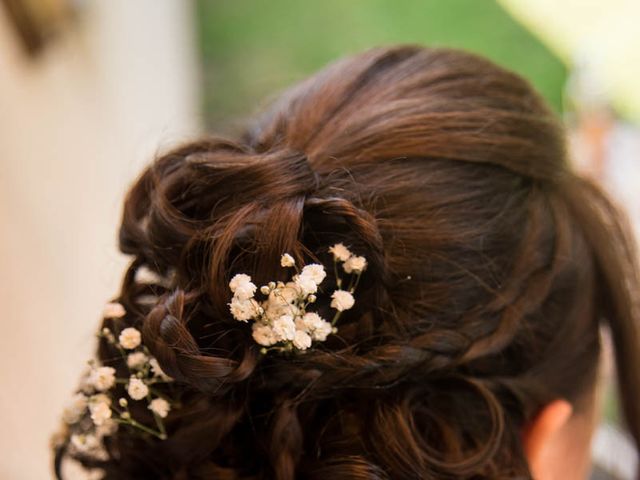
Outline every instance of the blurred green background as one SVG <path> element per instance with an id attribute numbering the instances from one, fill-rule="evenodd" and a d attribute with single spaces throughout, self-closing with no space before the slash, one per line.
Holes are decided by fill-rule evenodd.
<path id="1" fill-rule="evenodd" d="M 538 40 L 493 0 L 326 0 L 319 2 L 292 0 L 223 0 L 217 1 L 197 0 L 197 16 L 204 85 L 204 115 L 207 126 L 222 130 L 237 123 L 263 105 L 267 98 L 339 57 L 377 45 L 404 42 L 462 48 L 482 54 L 528 78 L 558 112 L 562 105 L 562 94 L 567 75 L 567 67 Z"/>

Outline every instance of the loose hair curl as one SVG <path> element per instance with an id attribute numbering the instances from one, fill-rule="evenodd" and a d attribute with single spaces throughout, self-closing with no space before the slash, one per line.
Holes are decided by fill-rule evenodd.
<path id="1" fill-rule="evenodd" d="M 563 128 L 527 81 L 475 55 L 455 50 L 404 45 L 372 49 L 336 62 L 286 92 L 234 140 L 212 138 L 184 145 L 160 157 L 141 174 L 126 198 L 119 239 L 121 251 L 133 257 L 117 299 L 128 311 L 123 319 L 104 319 L 103 327 L 139 327 L 145 343 L 167 373 L 174 378 L 182 406 L 167 417 L 168 440 L 145 440 L 123 428 L 107 439 L 108 461 L 79 460 L 105 469 L 107 479 L 418 479 L 531 478 L 519 435 L 525 425 L 543 405 L 556 398 L 567 398 L 580 409 L 582 397 L 594 385 L 600 349 L 599 327 L 604 321 L 613 332 L 624 412 L 632 436 L 640 438 L 637 317 L 632 293 L 638 292 L 637 264 L 625 222 L 598 187 L 574 174 L 568 166 Z M 290 252 L 299 263 L 331 263 L 327 247 L 340 240 L 370 262 L 358 289 L 356 306 L 341 317 L 338 333 L 301 355 L 261 355 L 246 326 L 229 315 L 229 279 L 237 272 L 250 272 L 257 285 L 284 276 L 278 262 L 282 252 Z M 174 279 L 170 285 L 147 285 L 134 281 L 142 266 Z M 124 367 L 104 339 L 97 350 L 102 361 L 122 371 Z M 319 312 L 328 312 L 328 305 L 319 299 Z M 57 453 L 58 462 L 65 454 L 64 445 Z"/>

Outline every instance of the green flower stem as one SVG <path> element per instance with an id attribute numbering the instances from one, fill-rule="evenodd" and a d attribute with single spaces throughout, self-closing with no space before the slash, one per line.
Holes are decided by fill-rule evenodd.
<path id="1" fill-rule="evenodd" d="M 126 419 L 118 418 L 113 420 L 117 422 L 117 423 L 130 425 L 152 435 L 159 439 L 164 440 L 167 438 L 166 433 L 159 432 L 152 429 L 140 423 L 133 419 Z"/>
<path id="2" fill-rule="evenodd" d="M 360 278 L 362 274 L 362 272 L 359 272 L 357 275 L 356 279 L 355 284 L 353 287 L 353 289 L 350 289 L 350 293 L 353 293 L 357 287 L 360 280 Z"/>
<path id="3" fill-rule="evenodd" d="M 159 377 L 153 377 L 148 379 L 147 379 L 146 383 L 148 384 L 146 385 L 163 384 L 168 384 L 172 383 L 172 380 L 166 380 Z"/>
<path id="4" fill-rule="evenodd" d="M 156 412 L 152 410 L 153 417 L 157 427 L 161 435 L 160 439 L 161 438 L 165 439 L 167 437 L 165 428 L 161 418 L 160 417 Z M 152 400 L 150 393 L 148 393 L 146 398 L 147 398 L 148 405 L 150 405 Z"/>
<path id="5" fill-rule="evenodd" d="M 122 418 L 122 414 L 125 413 L 130 414 L 127 406 L 123 412 L 114 407 L 111 408 L 119 415 L 119 418 L 114 418 L 115 422 L 132 426 L 152 435 L 162 440 L 166 439 L 167 437 L 166 433 L 162 427 L 159 432 L 152 429 L 138 422 L 129 416 L 128 418 Z"/>
<path id="6" fill-rule="evenodd" d="M 122 346 L 116 341 L 114 344 L 120 353 L 126 365 L 127 358 L 127 354 Z"/>
<path id="7" fill-rule="evenodd" d="M 337 261 L 334 256 L 333 264 L 334 268 L 334 273 L 336 280 L 336 284 L 339 290 L 341 287 L 342 281 L 339 275 L 338 276 Z"/>

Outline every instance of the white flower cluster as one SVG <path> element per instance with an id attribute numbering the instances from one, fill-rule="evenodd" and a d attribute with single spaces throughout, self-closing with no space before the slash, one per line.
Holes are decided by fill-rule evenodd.
<path id="1" fill-rule="evenodd" d="M 297 350 L 303 351 L 309 348 L 314 341 L 325 341 L 329 334 L 337 332 L 335 325 L 342 311 L 352 308 L 355 302 L 353 294 L 361 275 L 367 264 L 365 257 L 355 256 L 341 242 L 328 249 L 334 257 L 334 268 L 338 289 L 333 292 L 330 306 L 337 310 L 331 322 L 324 319 L 316 312 L 307 311 L 308 306 L 316 301 L 319 286 L 326 277 L 324 266 L 319 264 L 308 264 L 299 270 L 293 257 L 286 252 L 281 256 L 280 265 L 285 268 L 294 268 L 296 273 L 289 282 L 271 282 L 260 287 L 260 293 L 266 297 L 261 301 L 255 299 L 257 288 L 249 275 L 242 273 L 236 274 L 229 283 L 233 296 L 229 305 L 230 312 L 237 321 L 247 322 L 252 319 L 253 339 L 264 348 L 260 349 L 264 354 L 270 349 L 285 351 Z M 343 271 L 353 275 L 349 288 L 342 290 L 342 278 L 338 275 L 337 262 L 342 262 Z"/>
<path id="2" fill-rule="evenodd" d="M 172 403 L 155 389 L 156 384 L 169 382 L 173 380 L 162 371 L 157 361 L 143 344 L 140 331 L 130 326 L 120 331 L 118 337 L 108 328 L 102 329 L 98 336 L 105 338 L 107 342 L 117 349 L 124 360 L 129 371 L 129 376 L 124 378 L 117 377 L 115 368 L 98 364 L 95 360 L 89 361 L 89 367 L 82 379 L 79 392 L 74 395 L 63 414 L 63 419 L 67 430 L 72 432 L 70 436 L 70 445 L 77 451 L 98 457 L 105 455 L 102 439 L 116 431 L 119 424 L 127 424 L 163 440 L 167 436 L 162 420 L 170 413 Z M 151 427 L 133 419 L 128 408 L 130 400 L 137 401 L 146 400 L 148 409 L 152 412 L 156 426 Z M 120 318 L 126 314 L 121 304 L 111 303 L 106 306 L 104 315 L 108 318 Z M 115 387 L 119 384 L 124 386 L 129 399 L 122 397 L 115 401 Z"/>

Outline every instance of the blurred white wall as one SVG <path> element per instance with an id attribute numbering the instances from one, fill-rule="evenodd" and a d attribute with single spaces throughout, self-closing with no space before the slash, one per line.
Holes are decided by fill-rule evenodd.
<path id="1" fill-rule="evenodd" d="M 81 369 L 95 345 L 94 337 L 103 303 L 116 293 L 126 259 L 116 251 L 116 233 L 124 191 L 153 153 L 198 132 L 198 77 L 191 3 L 177 0 L 96 0 L 82 2 L 77 22 L 42 57 L 33 62 L 24 57 L 4 10 L 0 7 L 0 380 L 0 478 L 14 480 L 51 478 L 48 440 L 57 425 L 62 408 L 75 386 Z"/>

